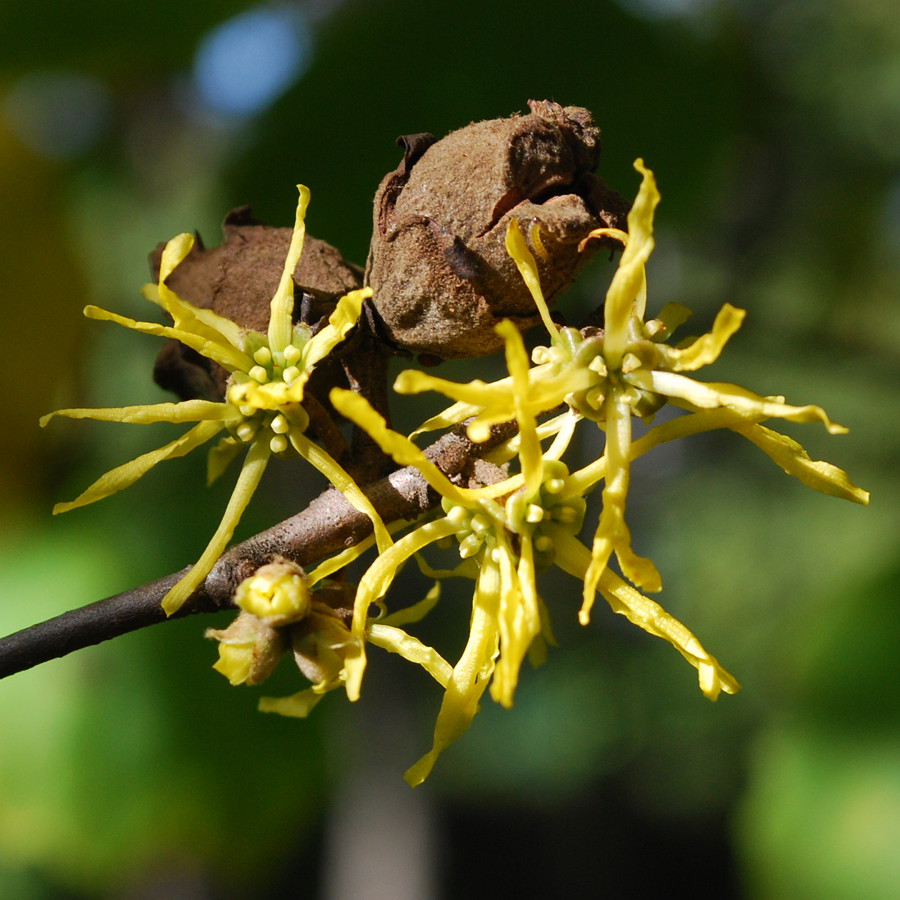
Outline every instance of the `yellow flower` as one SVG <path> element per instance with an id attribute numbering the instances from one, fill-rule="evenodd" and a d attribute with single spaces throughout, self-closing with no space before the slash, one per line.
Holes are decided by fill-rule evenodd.
<path id="1" fill-rule="evenodd" d="M 363 622 L 368 605 L 384 595 L 398 566 L 412 554 L 456 529 L 461 555 L 475 560 L 476 586 L 469 641 L 445 693 L 432 751 L 406 774 L 414 784 L 426 776 L 439 752 L 468 726 L 489 681 L 493 698 L 509 706 L 523 655 L 542 632 L 546 612 L 535 588 L 535 568 L 553 563 L 584 582 L 580 621 L 586 625 L 598 590 L 613 609 L 649 633 L 670 641 L 697 670 L 702 693 L 714 701 L 721 692 L 734 693 L 740 686 L 684 625 L 607 567 L 613 552 L 628 580 L 648 590 L 659 590 L 662 582 L 654 563 L 634 553 L 625 517 L 631 461 L 661 443 L 715 428 L 729 428 L 758 445 L 785 471 L 821 492 L 866 504 L 868 496 L 834 465 L 811 460 L 799 444 L 759 423 L 772 416 L 798 422 L 821 421 L 833 435 L 846 431 L 816 406 L 791 406 L 781 397 L 763 397 L 731 384 L 704 384 L 684 375 L 714 361 L 742 322 L 743 312 L 726 304 L 708 333 L 679 348 L 664 343 L 690 312 L 671 303 L 654 319 L 646 320 L 646 263 L 653 248 L 652 219 L 659 197 L 652 174 L 637 161 L 644 180 L 629 219 L 629 234 L 601 228 L 591 236 L 616 236 L 627 246 L 605 302 L 605 330 L 561 328 L 553 323 L 542 294 L 534 259 L 516 221 L 510 224 L 506 245 L 530 290 L 550 336 L 550 346 L 536 348 L 530 369 L 518 334 L 509 322 L 502 325 L 510 376 L 490 384 L 477 380 L 462 385 L 421 372 L 403 371 L 394 385 L 400 394 L 436 390 L 457 401 L 412 434 L 467 422 L 471 440 L 485 440 L 492 425 L 516 419 L 521 433 L 487 457 L 502 463 L 518 455 L 520 471 L 501 484 L 466 493 L 442 479 L 410 441 L 387 431 L 355 397 L 335 403 L 403 464 L 417 465 L 443 499 L 445 517 L 428 523 L 398 541 L 364 576 L 355 612 Z M 592 420 L 607 433 L 603 457 L 571 474 L 562 462 L 578 422 Z M 602 511 L 590 550 L 576 537 L 584 509 L 583 496 L 602 480 Z M 653 427 L 639 441 L 632 440 L 631 419 L 636 415 L 648 423 L 666 401 L 685 409 L 689 414 Z M 564 517 L 554 519 L 551 495 L 563 498 Z M 545 452 L 540 443 L 551 436 L 554 440 Z"/>
<path id="2" fill-rule="evenodd" d="M 505 480 L 483 488 L 463 489 L 451 483 L 410 440 L 390 430 L 364 399 L 346 391 L 332 391 L 332 402 L 342 413 L 362 427 L 400 464 L 416 466 L 441 497 L 444 516 L 419 526 L 378 557 L 360 581 L 354 612 L 354 629 L 364 630 L 370 606 L 384 596 L 400 566 L 420 550 L 449 536 L 456 537 L 463 562 L 454 573 L 471 576 L 475 582 L 468 642 L 447 684 L 435 728 L 433 748 L 405 774 L 410 784 L 418 784 L 428 775 L 440 753 L 469 727 L 488 684 L 494 701 L 511 707 L 520 669 L 526 653 L 536 662 L 543 660 L 545 639 L 552 641 L 548 613 L 537 587 L 536 572 L 554 563 L 583 581 L 592 557 L 589 550 L 577 538 L 585 515 L 584 484 L 574 480 L 558 457 L 567 448 L 575 415 L 542 431 L 535 418 L 540 382 L 531 379 L 521 335 L 509 321 L 497 327 L 505 342 L 509 377 L 489 386 L 481 382 L 459 385 L 411 372 L 402 373 L 398 380 L 409 391 L 432 385 L 456 398 L 479 401 L 465 412 L 482 411 L 469 426 L 470 435 L 481 433 L 487 421 L 500 421 L 501 409 L 514 415 L 521 431 L 513 444 L 520 471 Z M 701 690 L 713 700 L 723 690 L 732 694 L 740 686 L 702 646 L 694 635 L 661 608 L 607 569 L 597 585 L 612 607 L 652 634 L 668 639 L 699 670 Z M 362 655 L 349 661 L 348 696 L 356 699 L 365 662 Z M 541 440 L 555 434 L 555 440 L 544 453 Z"/>
<path id="3" fill-rule="evenodd" d="M 72 502 L 57 504 L 53 513 L 61 513 L 100 500 L 131 485 L 159 462 L 180 457 L 225 431 L 227 435 L 209 452 L 208 481 L 213 482 L 242 450 L 246 450 L 242 468 L 220 524 L 200 559 L 163 599 L 162 606 L 169 616 L 178 610 L 203 581 L 227 545 L 272 455 L 303 457 L 327 477 L 355 507 L 372 518 L 380 546 L 386 547 L 391 541 L 371 503 L 337 462 L 304 434 L 309 420 L 303 405 L 305 386 L 313 369 L 346 335 L 357 321 L 363 301 L 372 294 L 370 289 L 354 290 L 340 299 L 326 326 L 314 336 L 305 324 L 293 325 L 293 273 L 303 251 L 309 190 L 300 184 L 295 226 L 280 282 L 271 303 L 267 335 L 242 330 L 237 323 L 181 300 L 166 284 L 166 279 L 190 252 L 194 239 L 185 233 L 169 241 L 162 256 L 158 286 L 148 285 L 143 294 L 159 305 L 172 317 L 173 326 L 137 321 L 89 305 L 85 310 L 87 317 L 110 321 L 144 333 L 174 338 L 225 368 L 231 374 L 224 402 L 198 400 L 108 409 L 63 409 L 41 418 L 42 426 L 55 416 L 146 424 L 162 422 L 197 423 L 178 439 L 106 473 Z"/>
<path id="4" fill-rule="evenodd" d="M 536 590 L 534 553 L 531 529 L 517 535 L 510 528 L 509 504 L 500 500 L 525 484 L 536 482 L 539 490 L 543 464 L 536 433 L 534 437 L 536 453 L 523 453 L 523 475 L 484 488 L 466 489 L 455 486 L 410 440 L 389 429 L 383 419 L 361 396 L 335 389 L 330 396 L 337 409 L 367 431 L 400 465 L 414 465 L 442 497 L 443 516 L 417 527 L 379 555 L 361 579 L 354 608 L 353 633 L 360 636 L 369 628 L 369 608 L 383 597 L 402 564 L 430 544 L 456 536 L 463 562 L 457 572 L 475 578 L 468 643 L 445 683 L 445 692 L 435 727 L 433 749 L 408 771 L 406 777 L 413 786 L 426 778 L 440 752 L 468 728 L 478 708 L 479 699 L 490 683 L 493 698 L 507 707 L 511 705 L 521 662 L 536 638 L 546 629 L 546 617 Z M 350 700 L 358 699 L 366 656 L 359 640 L 347 660 L 347 692 Z M 522 355 L 510 367 L 527 378 L 527 362 L 518 332 L 507 322 L 499 329 L 504 336 L 516 335 L 508 357 Z M 518 519 L 523 521 L 532 511 L 520 503 Z M 522 435 L 530 434 L 527 423 Z"/>

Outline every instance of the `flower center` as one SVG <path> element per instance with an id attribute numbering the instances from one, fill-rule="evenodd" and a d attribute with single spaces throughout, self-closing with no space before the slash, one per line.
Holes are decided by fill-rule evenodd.
<path id="1" fill-rule="evenodd" d="M 246 336 L 247 348 L 255 364 L 246 372 L 236 371 L 232 375 L 226 391 L 226 401 L 240 412 L 241 419 L 230 427 L 231 433 L 239 440 L 246 443 L 267 438 L 272 453 L 293 455 L 289 435 L 292 429 L 304 432 L 309 423 L 309 418 L 301 403 L 303 384 L 297 385 L 304 373 L 297 365 L 303 357 L 303 347 L 310 337 L 309 328 L 300 324 L 294 330 L 294 339 L 282 352 L 272 352 L 264 335 L 251 333 Z"/>
<path id="2" fill-rule="evenodd" d="M 560 528 L 575 536 L 581 529 L 586 509 L 586 503 L 583 496 L 569 492 L 568 470 L 564 463 L 556 460 L 544 460 L 544 479 L 536 495 L 526 498 L 522 489 L 508 498 L 506 505 L 506 512 L 510 530 L 518 534 L 531 534 L 533 542 L 536 568 L 542 569 L 552 565 L 555 553 L 554 544 Z"/>

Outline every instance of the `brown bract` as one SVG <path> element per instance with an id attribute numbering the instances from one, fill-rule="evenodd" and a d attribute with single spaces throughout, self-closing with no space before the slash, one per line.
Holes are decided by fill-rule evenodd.
<path id="1" fill-rule="evenodd" d="M 548 101 L 529 101 L 531 113 L 471 124 L 437 141 L 427 133 L 399 139 L 406 152 L 400 166 L 383 180 L 375 197 L 374 230 L 365 278 L 374 291 L 373 303 L 386 337 L 400 348 L 444 358 L 482 356 L 499 350 L 502 344 L 493 327 L 502 319 L 511 318 L 524 330 L 540 321 L 534 303 L 504 245 L 509 219 L 516 218 L 527 236 L 537 225 L 540 245 L 533 241 L 542 286 L 550 303 L 567 287 L 602 242 L 591 242 L 581 254 L 577 245 L 593 228 L 624 227 L 629 204 L 593 173 L 600 155 L 600 134 L 589 111 Z"/>

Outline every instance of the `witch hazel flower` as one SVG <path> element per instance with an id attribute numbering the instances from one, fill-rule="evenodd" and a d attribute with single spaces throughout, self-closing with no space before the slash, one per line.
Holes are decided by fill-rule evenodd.
<path id="1" fill-rule="evenodd" d="M 553 643 L 549 610 L 538 589 L 538 573 L 554 563 L 582 580 L 590 561 L 590 551 L 577 539 L 585 514 L 585 500 L 560 457 L 568 445 L 572 429 L 557 422 L 549 430 L 540 426 L 532 408 L 535 387 L 521 335 L 510 321 L 496 327 L 505 344 L 509 378 L 495 384 L 459 385 L 454 393 L 474 398 L 471 390 L 485 394 L 496 388 L 498 405 L 508 400 L 519 428 L 512 455 L 518 471 L 511 474 L 502 469 L 498 480 L 482 487 L 463 488 L 447 479 L 411 440 L 392 431 L 363 398 L 346 391 L 332 390 L 332 402 L 341 412 L 365 430 L 401 465 L 414 465 L 441 496 L 442 515 L 416 527 L 375 560 L 359 582 L 354 609 L 353 631 L 361 635 L 369 624 L 371 606 L 381 605 L 400 566 L 430 546 L 455 538 L 461 563 L 452 571 L 437 572 L 420 561 L 423 571 L 436 577 L 461 576 L 474 580 L 469 638 L 445 685 L 431 750 L 409 769 L 405 779 L 415 786 L 427 777 L 441 752 L 468 728 L 488 687 L 493 700 L 511 708 L 525 656 L 534 664 L 544 661 L 547 643 Z M 691 633 L 611 572 L 605 573 L 599 588 L 615 607 L 652 633 L 670 638 L 695 664 L 704 666 L 704 685 L 710 695 L 737 690 L 737 682 L 710 657 Z M 358 697 L 365 661 L 362 641 L 357 641 L 358 656 L 348 662 L 347 694 L 352 701 Z M 485 432 L 491 412 L 468 423 L 470 436 Z M 409 389 L 411 373 L 403 373 L 401 379 Z M 546 451 L 541 442 L 553 437 Z M 484 408 L 493 408 L 488 396 Z"/>
<path id="2" fill-rule="evenodd" d="M 591 562 L 585 578 L 583 616 L 589 611 L 600 578 L 613 552 L 628 580 L 650 592 L 661 589 L 661 578 L 652 562 L 634 554 L 625 517 L 631 460 L 635 455 L 631 423 L 635 416 L 649 423 L 657 409 L 668 402 L 690 413 L 649 431 L 643 446 L 724 426 L 746 437 L 768 454 L 784 471 L 820 491 L 864 504 L 869 494 L 854 485 L 843 471 L 828 463 L 812 460 L 798 443 L 759 423 L 773 417 L 795 422 L 821 422 L 831 434 L 844 434 L 847 429 L 831 421 L 821 406 L 792 406 L 781 396 L 763 397 L 737 385 L 701 382 L 686 375 L 716 360 L 743 320 L 745 312 L 725 303 L 709 332 L 677 348 L 664 342 L 691 313 L 676 303 L 666 306 L 656 319 L 645 320 L 647 289 L 645 266 L 654 245 L 652 229 L 654 211 L 660 198 L 653 175 L 639 159 L 634 166 L 642 175 L 642 184 L 628 219 L 628 235 L 612 229 L 597 229 L 586 238 L 616 237 L 626 245 L 606 298 L 603 334 L 580 336 L 572 330 L 555 329 L 561 336 L 535 354 L 535 362 L 549 364 L 551 373 L 572 372 L 573 383 L 585 369 L 594 373 L 593 384 L 564 398 L 579 414 L 598 423 L 607 436 L 603 457 L 574 476 L 577 483 L 604 480 L 602 513 L 593 541 Z M 539 307 L 544 305 L 533 260 L 524 243 L 513 244 L 512 252 Z"/>
<path id="3" fill-rule="evenodd" d="M 307 187 L 300 185 L 294 230 L 279 284 L 271 301 L 267 334 L 244 330 L 233 321 L 182 300 L 166 284 L 167 279 L 190 252 L 195 239 L 184 233 L 170 240 L 163 251 L 158 285 L 148 285 L 143 296 L 162 307 L 174 322 L 170 325 L 138 321 L 89 305 L 85 310 L 86 317 L 112 322 L 143 333 L 175 339 L 226 369 L 230 374 L 224 402 L 196 399 L 181 402 L 102 409 L 61 409 L 41 418 L 42 427 L 57 416 L 141 424 L 164 422 L 195 424 L 176 440 L 107 472 L 73 501 L 56 504 L 54 515 L 98 501 L 130 486 L 160 462 L 181 457 L 217 436 L 221 437 L 208 456 L 208 482 L 214 482 L 237 455 L 244 454 L 240 472 L 218 528 L 197 562 L 168 592 L 161 603 L 168 616 L 176 612 L 199 587 L 227 545 L 272 456 L 302 457 L 320 471 L 353 505 L 372 519 L 380 547 L 386 547 L 391 539 L 374 508 L 346 471 L 305 433 L 310 419 L 304 407 L 304 390 L 313 368 L 339 344 L 358 320 L 363 302 L 372 294 L 369 288 L 352 291 L 341 298 L 325 326 L 314 335 L 306 324 L 293 322 L 294 296 L 293 273 L 304 249 L 306 210 L 310 195 Z"/>

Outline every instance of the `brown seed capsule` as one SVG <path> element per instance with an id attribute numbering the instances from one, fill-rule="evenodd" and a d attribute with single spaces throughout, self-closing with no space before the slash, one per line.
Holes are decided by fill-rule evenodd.
<path id="1" fill-rule="evenodd" d="M 524 330 L 540 321 L 533 301 L 505 247 L 507 224 L 514 217 L 531 240 L 546 298 L 552 303 L 603 242 L 592 242 L 579 254 L 578 243 L 595 227 L 624 227 L 629 204 L 593 174 L 600 154 L 600 133 L 587 110 L 546 101 L 529 101 L 530 114 L 470 124 L 437 142 L 430 134 L 399 139 L 405 149 L 404 161 L 383 180 L 375 198 L 374 226 L 366 277 L 374 292 L 373 303 L 386 336 L 399 347 L 441 358 L 472 357 L 493 353 L 503 345 L 493 328 L 502 318 L 511 318 Z"/>

